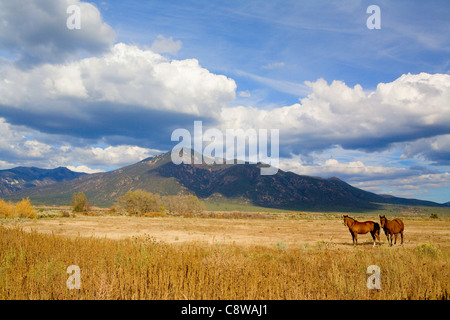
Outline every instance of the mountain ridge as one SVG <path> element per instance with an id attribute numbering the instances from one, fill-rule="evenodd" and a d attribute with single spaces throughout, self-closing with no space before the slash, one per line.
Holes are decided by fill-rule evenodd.
<path id="1" fill-rule="evenodd" d="M 60 167 L 52 169 L 43 169 L 35 167 L 26 167 L 20 166 L 9 169 L 0 170 L 0 196 L 4 196 L 18 191 L 23 189 L 48 185 L 59 182 L 71 180 L 78 177 L 87 174 L 85 173 L 76 172 L 64 167 Z"/>
<path id="2" fill-rule="evenodd" d="M 55 204 L 67 204 L 74 192 L 84 192 L 92 204 L 103 206 L 111 206 L 117 198 L 130 190 L 143 189 L 147 191 L 164 195 L 185 194 L 194 194 L 205 201 L 213 202 L 219 197 L 225 201 L 232 199 L 263 207 L 296 210 L 329 211 L 355 211 L 376 209 L 380 203 L 390 203 L 412 205 L 437 206 L 444 206 L 433 202 L 414 199 L 408 199 L 379 195 L 359 189 L 335 177 L 327 179 L 296 174 L 292 172 L 280 170 L 274 175 L 260 175 L 260 168 L 265 165 L 260 163 L 228 164 L 207 164 L 203 162 L 198 164 L 174 164 L 171 160 L 171 152 L 161 154 L 147 158 L 131 165 L 108 172 L 83 175 L 71 180 L 15 192 L 10 198 L 30 197 L 31 201 L 44 202 L 51 202 Z M 191 153 L 191 161 L 199 154 Z"/>

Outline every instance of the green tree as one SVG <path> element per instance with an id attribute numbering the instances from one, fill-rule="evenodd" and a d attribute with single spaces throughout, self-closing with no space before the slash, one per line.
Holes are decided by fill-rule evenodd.
<path id="1" fill-rule="evenodd" d="M 205 204 L 199 200 L 197 196 L 193 195 L 175 195 L 173 196 L 167 196 L 162 199 L 165 207 L 171 212 L 180 214 L 186 216 L 192 215 L 199 212 L 205 210 Z"/>
<path id="2" fill-rule="evenodd" d="M 124 195 L 118 198 L 117 200 L 120 206 L 127 211 L 129 215 L 143 214 L 151 212 L 159 212 L 164 209 L 159 194 L 155 194 L 148 192 L 144 190 L 139 189 L 134 191 L 129 191 Z"/>
<path id="3" fill-rule="evenodd" d="M 79 212 L 88 211 L 90 207 L 90 204 L 87 199 L 84 193 L 82 192 L 77 192 L 79 193 L 75 193 L 72 195 L 71 206 L 73 207 L 73 211 L 75 212 Z"/>

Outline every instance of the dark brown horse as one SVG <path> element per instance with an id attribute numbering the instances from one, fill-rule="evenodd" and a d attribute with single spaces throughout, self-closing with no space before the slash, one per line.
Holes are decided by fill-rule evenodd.
<path id="1" fill-rule="evenodd" d="M 380 243 L 379 231 L 380 233 L 380 226 L 378 223 L 371 221 L 360 222 L 344 214 L 344 224 L 348 227 L 351 234 L 352 235 L 353 245 L 357 244 L 357 234 L 364 234 L 370 232 L 373 239 L 373 245 L 375 246 L 376 242 L 375 241 L 377 238 Z"/>
<path id="2" fill-rule="evenodd" d="M 390 221 L 384 216 L 379 216 L 380 218 L 380 223 L 387 237 L 388 242 L 391 247 L 392 245 L 392 240 L 393 236 L 395 236 L 395 240 L 394 244 L 396 244 L 397 237 L 399 232 L 401 235 L 401 244 L 403 244 L 403 239 L 404 225 L 401 219 L 394 219 Z"/>

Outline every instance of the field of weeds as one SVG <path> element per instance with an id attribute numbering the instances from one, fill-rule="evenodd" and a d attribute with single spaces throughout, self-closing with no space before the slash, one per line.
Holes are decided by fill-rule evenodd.
<path id="1" fill-rule="evenodd" d="M 450 290 L 448 247 L 428 243 L 392 248 L 385 245 L 373 248 L 367 245 L 346 248 L 331 247 L 325 241 L 299 246 L 291 246 L 281 241 L 272 246 L 193 242 L 179 243 L 164 243 L 148 235 L 116 239 L 76 236 L 70 237 L 26 231 L 21 226 L 1 225 L 0 230 L 0 299 L 263 299 L 267 300 L 276 299 L 448 299 Z M 371 265 L 379 265 L 381 290 L 371 290 L 367 288 L 367 268 Z M 81 284 L 80 289 L 70 289 L 67 283 L 71 275 L 66 269 L 72 265 L 79 266 Z"/>

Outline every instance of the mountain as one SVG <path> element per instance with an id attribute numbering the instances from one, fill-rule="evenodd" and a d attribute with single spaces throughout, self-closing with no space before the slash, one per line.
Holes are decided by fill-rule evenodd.
<path id="1" fill-rule="evenodd" d="M 450 206 L 450 201 L 445 203 L 442 205 L 449 206 Z"/>
<path id="2" fill-rule="evenodd" d="M 440 206 L 436 203 L 412 199 L 408 199 L 379 195 L 356 188 L 337 178 L 326 179 L 301 175 L 280 170 L 274 175 L 260 175 L 260 169 L 264 164 L 216 164 L 208 165 L 204 163 L 198 164 L 185 164 L 175 165 L 171 160 L 170 152 L 152 157 L 126 167 L 109 172 L 84 175 L 69 181 L 33 188 L 24 189 L 13 194 L 11 198 L 18 199 L 28 196 L 33 202 L 59 204 L 68 204 L 73 193 L 81 191 L 85 193 L 91 204 L 106 206 L 112 205 L 118 197 L 130 190 L 143 189 L 148 191 L 165 195 L 171 195 L 181 193 L 193 193 L 205 201 L 216 202 L 225 202 L 231 200 L 254 205 L 271 208 L 281 208 L 299 210 L 336 211 L 334 210 L 346 211 L 365 210 L 377 208 L 377 203 L 391 203 L 411 205 Z M 192 154 L 191 158 L 198 157 L 198 154 Z"/>
<path id="3" fill-rule="evenodd" d="M 17 167 L 6 170 L 0 170 L 0 197 L 14 193 L 20 190 L 40 186 L 50 185 L 59 182 L 68 181 L 86 174 L 84 173 L 74 172 L 66 168 L 62 167 L 54 169 L 43 169 L 32 167 Z"/>

